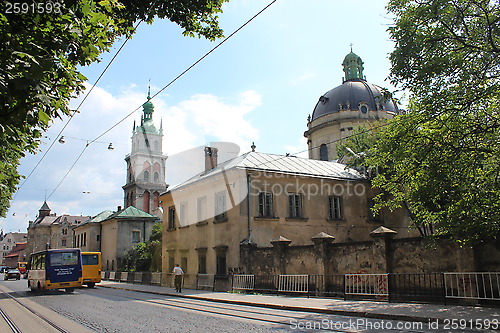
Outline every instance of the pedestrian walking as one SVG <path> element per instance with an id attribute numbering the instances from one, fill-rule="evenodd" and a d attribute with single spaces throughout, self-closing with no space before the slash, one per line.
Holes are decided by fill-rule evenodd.
<path id="1" fill-rule="evenodd" d="M 180 293 L 182 290 L 182 281 L 184 272 L 183 272 L 182 268 L 179 267 L 179 264 L 175 264 L 175 266 L 172 272 L 174 276 L 174 284 L 176 291 Z"/>

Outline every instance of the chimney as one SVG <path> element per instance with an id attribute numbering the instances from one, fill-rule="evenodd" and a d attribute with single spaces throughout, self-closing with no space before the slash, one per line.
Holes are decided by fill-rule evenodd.
<path id="1" fill-rule="evenodd" d="M 218 149 L 213 147 L 205 147 L 205 170 L 206 172 L 213 169 L 218 166 L 217 165 L 217 156 Z"/>
<path id="2" fill-rule="evenodd" d="M 117 212 L 121 211 L 122 207 L 120 206 L 117 207 Z"/>

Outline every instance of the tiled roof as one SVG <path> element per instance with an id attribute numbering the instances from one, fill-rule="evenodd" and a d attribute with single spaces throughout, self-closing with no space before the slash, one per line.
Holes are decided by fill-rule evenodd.
<path id="1" fill-rule="evenodd" d="M 112 214 L 102 220 L 109 220 L 115 218 L 119 219 L 130 218 L 151 218 L 158 219 L 156 216 L 152 215 L 141 210 L 133 206 L 130 206 L 126 208 Z"/>
<path id="2" fill-rule="evenodd" d="M 42 218 L 43 219 L 39 221 L 35 224 L 42 226 L 49 226 L 55 222 L 55 220 L 59 217 L 55 216 L 46 216 Z"/>
<path id="3" fill-rule="evenodd" d="M 57 218 L 53 223 L 54 224 L 68 223 L 71 225 L 79 225 L 84 222 L 91 218 L 90 216 L 76 216 L 66 215 L 62 215 L 58 217 Z"/>
<path id="4" fill-rule="evenodd" d="M 115 212 L 108 210 L 106 210 L 98 214 L 92 218 L 86 221 L 85 223 L 95 223 L 100 222 L 106 219 Z"/>
<path id="5" fill-rule="evenodd" d="M 225 171 L 232 169 L 253 170 L 267 172 L 281 173 L 299 176 L 345 180 L 354 180 L 361 181 L 365 179 L 355 170 L 351 169 L 340 163 L 303 158 L 255 152 L 249 152 L 226 162 L 207 172 L 203 172 L 182 183 L 172 187 L 168 190 L 171 191 L 180 188 Z"/>

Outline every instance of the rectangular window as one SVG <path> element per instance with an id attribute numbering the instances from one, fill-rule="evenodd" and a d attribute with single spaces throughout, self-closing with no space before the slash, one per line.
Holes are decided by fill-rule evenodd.
<path id="1" fill-rule="evenodd" d="M 72 252 L 51 252 L 50 255 L 50 262 L 51 266 L 75 265 L 79 264 L 80 253 L 76 251 Z"/>
<path id="2" fill-rule="evenodd" d="M 175 227 L 175 206 L 170 206 L 168 210 L 168 229 L 174 229 Z"/>
<path id="3" fill-rule="evenodd" d="M 185 226 L 188 224 L 187 221 L 187 202 L 181 202 L 179 208 L 179 225 L 181 226 Z"/>
<path id="4" fill-rule="evenodd" d="M 216 274 L 221 275 L 225 275 L 226 273 L 226 258 L 225 254 L 218 254 L 216 258 Z"/>
<path id="5" fill-rule="evenodd" d="M 199 258 L 198 267 L 198 273 L 201 274 L 205 274 L 207 273 L 206 266 L 206 255 L 202 254 L 204 255 L 199 255 L 198 260 Z"/>
<path id="6" fill-rule="evenodd" d="M 61 242 L 61 245 L 64 247 L 68 245 L 65 243 L 67 243 L 65 239 L 64 238 Z"/>
<path id="7" fill-rule="evenodd" d="M 289 217 L 293 218 L 297 218 L 302 217 L 302 198 L 301 194 L 289 194 L 289 210 L 290 214 Z"/>
<path id="8" fill-rule="evenodd" d="M 175 257 L 174 259 L 173 253 L 170 257 L 169 255 L 169 268 L 168 272 L 172 272 L 174 267 L 175 262 L 174 261 Z"/>
<path id="9" fill-rule="evenodd" d="M 181 260 L 181 267 L 185 274 L 187 271 L 187 257 L 182 257 Z"/>
<path id="10" fill-rule="evenodd" d="M 272 193 L 261 192 L 260 194 L 259 192 L 259 216 L 264 217 L 272 217 L 273 215 L 273 197 Z"/>
<path id="11" fill-rule="evenodd" d="M 207 200 L 206 196 L 204 196 L 197 199 L 197 222 L 199 222 L 203 221 L 207 219 L 207 207 L 206 200 Z"/>
<path id="12" fill-rule="evenodd" d="M 226 196 L 224 191 L 216 193 L 215 198 L 215 219 L 219 221 L 223 220 L 227 218 L 226 207 Z"/>
<path id="13" fill-rule="evenodd" d="M 139 243 L 140 241 L 140 231 L 135 230 L 133 231 L 132 232 L 132 243 Z"/>
<path id="14" fill-rule="evenodd" d="M 336 196 L 328 197 L 329 201 L 329 219 L 335 219 L 337 220 L 342 218 L 341 203 L 341 198 Z"/>

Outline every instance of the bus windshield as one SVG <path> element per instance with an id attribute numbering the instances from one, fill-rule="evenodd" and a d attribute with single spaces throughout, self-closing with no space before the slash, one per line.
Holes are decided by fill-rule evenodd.
<path id="1" fill-rule="evenodd" d="M 50 255 L 50 265 L 53 266 L 76 265 L 80 264 L 79 263 L 79 253 L 75 251 L 73 252 L 51 252 Z"/>

